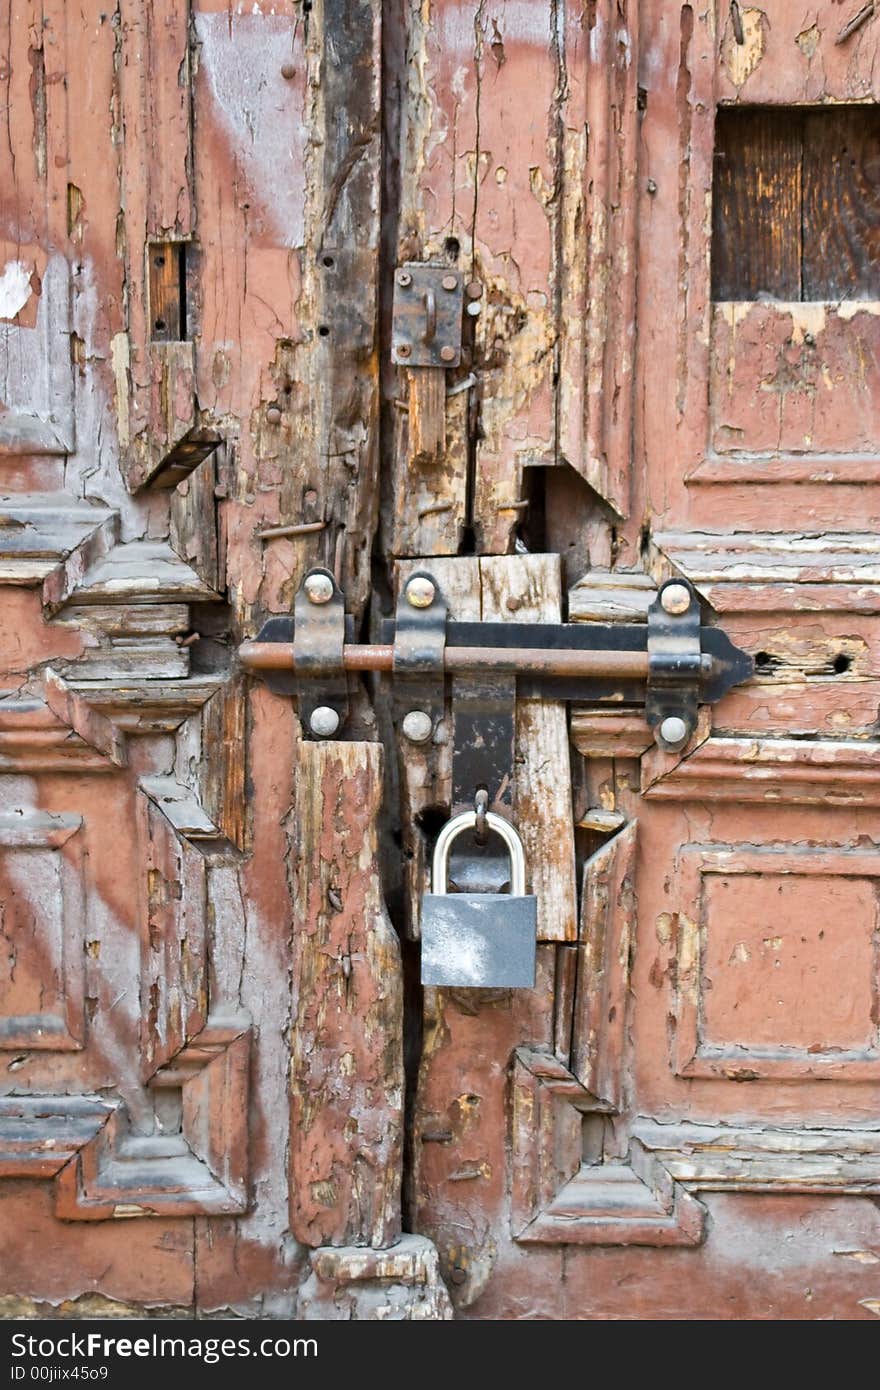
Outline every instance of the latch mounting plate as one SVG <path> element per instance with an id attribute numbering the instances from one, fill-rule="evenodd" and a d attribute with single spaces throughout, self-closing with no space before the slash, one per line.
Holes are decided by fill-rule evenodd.
<path id="1" fill-rule="evenodd" d="M 392 335 L 392 360 L 395 364 L 412 367 L 454 368 L 460 364 L 464 289 L 463 275 L 453 268 L 409 261 L 396 269 L 394 280 Z"/>

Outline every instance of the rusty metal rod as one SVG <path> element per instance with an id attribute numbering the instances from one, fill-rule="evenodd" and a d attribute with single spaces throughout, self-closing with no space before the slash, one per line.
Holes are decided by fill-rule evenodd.
<path id="1" fill-rule="evenodd" d="M 640 680 L 647 679 L 649 672 L 649 657 L 647 651 L 627 651 L 527 648 L 447 647 L 444 652 L 444 669 L 446 673 L 489 672 L 574 677 L 603 677 Z M 279 670 L 294 671 L 294 644 L 248 641 L 239 646 L 239 657 L 242 667 L 247 671 Z M 343 649 L 343 667 L 349 671 L 391 671 L 393 667 L 393 645 L 346 645 Z"/>

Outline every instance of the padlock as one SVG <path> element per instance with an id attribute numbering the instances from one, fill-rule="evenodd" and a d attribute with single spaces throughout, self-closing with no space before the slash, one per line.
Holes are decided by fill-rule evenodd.
<path id="1" fill-rule="evenodd" d="M 510 894 L 450 894 L 448 890 L 448 862 L 452 844 L 460 833 L 477 825 L 477 812 L 467 811 L 450 820 L 441 831 L 433 855 L 432 892 L 423 896 L 421 919 L 421 980 L 424 985 L 475 988 L 533 988 L 535 983 L 537 898 L 525 893 L 525 855 L 520 837 L 510 823 L 494 813 L 486 813 L 486 827 L 503 838 L 510 855 Z"/>

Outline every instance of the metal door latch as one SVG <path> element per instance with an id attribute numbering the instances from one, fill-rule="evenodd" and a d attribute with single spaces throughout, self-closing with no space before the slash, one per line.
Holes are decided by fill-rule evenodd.
<path id="1" fill-rule="evenodd" d="M 399 598 L 396 617 L 384 622 L 379 645 L 354 644 L 351 620 L 344 616 L 344 599 L 328 570 L 315 570 L 306 575 L 296 599 L 294 617 L 270 618 L 255 641 L 245 642 L 238 651 L 243 668 L 262 675 L 275 692 L 296 696 L 305 727 L 316 737 L 334 736 L 346 719 L 348 673 L 371 671 L 391 673 L 396 721 L 408 738 L 428 742 L 452 693 L 455 725 L 453 779 L 464 790 L 465 804 L 473 805 L 474 786 L 489 785 L 495 777 L 475 779 L 470 765 L 456 777 L 455 758 L 470 744 L 481 747 L 483 761 L 497 761 L 500 782 L 508 781 L 512 761 L 513 711 L 518 694 L 557 700 L 642 708 L 659 746 L 669 752 L 683 748 L 696 728 L 699 704 L 713 703 L 754 672 L 753 658 L 732 643 L 721 628 L 701 625 L 699 598 L 689 583 L 678 578 L 662 585 L 648 613 L 647 624 L 464 622 L 450 620 L 439 584 L 426 572 L 411 575 Z"/>
<path id="2" fill-rule="evenodd" d="M 392 319 L 392 361 L 396 364 L 412 367 L 454 368 L 460 364 L 464 289 L 463 275 L 450 267 L 410 262 L 397 268 L 395 274 Z"/>

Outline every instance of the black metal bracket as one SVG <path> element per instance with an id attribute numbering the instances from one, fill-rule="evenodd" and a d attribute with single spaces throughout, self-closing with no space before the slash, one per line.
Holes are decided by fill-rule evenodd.
<path id="1" fill-rule="evenodd" d="M 348 711 L 348 672 L 381 670 L 391 674 L 394 718 L 403 736 L 414 743 L 430 743 L 444 712 L 448 692 L 452 694 L 454 806 L 472 806 L 475 788 L 485 787 L 490 805 L 509 806 L 516 696 L 528 695 L 555 700 L 642 708 L 659 746 L 670 752 L 684 747 L 696 729 L 699 704 L 713 703 L 753 673 L 753 658 L 732 644 L 721 628 L 701 625 L 699 597 L 687 581 L 675 578 L 663 584 L 650 608 L 647 624 L 464 622 L 450 620 L 439 583 L 425 570 L 408 576 L 393 619 L 382 623 L 380 646 L 354 646 L 351 620 L 345 617 L 343 595 L 329 570 L 314 570 L 306 575 L 295 601 L 294 618 L 271 618 L 255 643 L 244 643 L 240 653 L 244 667 L 264 674 L 271 689 L 296 696 L 304 728 L 315 737 L 333 737 L 343 725 Z"/>

